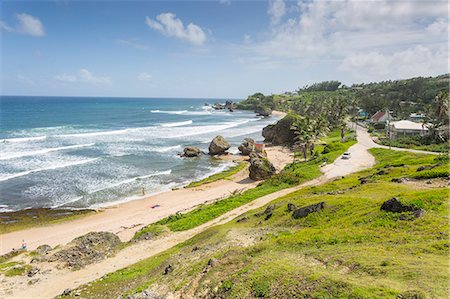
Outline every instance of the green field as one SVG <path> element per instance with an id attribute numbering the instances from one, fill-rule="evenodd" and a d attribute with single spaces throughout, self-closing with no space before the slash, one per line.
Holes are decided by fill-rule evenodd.
<path id="1" fill-rule="evenodd" d="M 448 298 L 448 245 L 448 188 L 418 188 L 411 184 L 392 183 L 393 178 L 414 176 L 420 166 L 441 164 L 448 168 L 448 159 L 439 157 L 378 149 L 372 149 L 372 153 L 379 163 L 373 168 L 320 186 L 309 187 L 275 200 L 273 216 L 266 221 L 263 212 L 266 207 L 250 212 L 224 225 L 214 227 L 165 252 L 108 275 L 80 289 L 82 297 L 97 298 L 115 298 L 119 295 L 131 294 L 150 287 L 162 292 L 195 297 L 205 296 L 221 298 L 396 298 L 401 295 L 405 298 Z M 407 213 L 398 214 L 380 211 L 381 203 L 395 196 L 406 204 L 410 204 L 426 211 L 422 217 L 416 219 Z M 326 202 L 324 210 L 301 219 L 293 219 L 286 208 L 288 202 L 300 207 L 322 201 Z M 169 263 L 173 265 L 173 272 L 163 275 L 164 269 Z M 210 258 L 217 259 L 214 267 L 206 267 Z M 361 177 L 368 178 L 367 183 L 360 184 Z"/>

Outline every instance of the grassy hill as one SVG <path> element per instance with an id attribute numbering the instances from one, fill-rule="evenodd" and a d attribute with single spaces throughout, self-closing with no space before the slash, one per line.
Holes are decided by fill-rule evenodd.
<path id="1" fill-rule="evenodd" d="M 306 188 L 276 200 L 266 207 L 249 212 L 226 224 L 209 229 L 193 238 L 160 254 L 108 275 L 79 289 L 79 295 L 84 298 L 118 298 L 148 289 L 158 294 L 170 294 L 186 298 L 253 298 L 257 297 L 278 298 L 448 298 L 449 267 L 448 184 L 448 158 L 376 149 L 372 151 L 378 162 L 374 168 L 318 186 Z M 411 212 L 393 213 L 380 210 L 382 203 L 395 196 L 403 203 L 426 210 L 423 216 L 415 218 Z M 301 207 L 325 201 L 325 209 L 301 219 L 294 219 L 287 209 L 288 203 Z M 398 183 L 391 179 L 408 178 Z"/>

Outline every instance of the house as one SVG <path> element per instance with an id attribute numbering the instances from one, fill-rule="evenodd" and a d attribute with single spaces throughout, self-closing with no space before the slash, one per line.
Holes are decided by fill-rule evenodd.
<path id="1" fill-rule="evenodd" d="M 388 119 L 392 119 L 387 111 L 378 111 L 370 118 L 370 122 L 373 123 L 383 123 L 387 121 Z"/>
<path id="2" fill-rule="evenodd" d="M 423 136 L 427 134 L 428 134 L 428 128 L 423 124 L 415 122 L 408 120 L 402 120 L 398 121 L 394 121 L 390 123 L 390 130 L 392 138 L 396 138 L 404 136 L 419 136 L 417 135 Z"/>
<path id="3" fill-rule="evenodd" d="M 425 117 L 425 115 L 421 113 L 411 113 L 408 118 L 410 120 L 416 122 L 422 122 Z"/>

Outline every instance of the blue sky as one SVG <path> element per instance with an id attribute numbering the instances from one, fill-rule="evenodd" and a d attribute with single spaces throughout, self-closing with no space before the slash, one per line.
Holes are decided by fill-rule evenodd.
<path id="1" fill-rule="evenodd" d="M 16 95 L 170 97 L 221 97 L 244 98 L 253 92 L 275 93 L 294 90 L 299 86 L 325 80 L 339 80 L 347 84 L 392 79 L 436 75 L 448 72 L 448 2 L 444 1 L 288 1 L 281 0 L 256 1 L 219 0 L 210 1 L 2 1 L 0 22 L 1 44 L 1 94 Z"/>

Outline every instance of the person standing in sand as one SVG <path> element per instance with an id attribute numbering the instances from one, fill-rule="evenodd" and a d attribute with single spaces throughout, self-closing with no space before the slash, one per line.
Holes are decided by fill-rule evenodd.
<path id="1" fill-rule="evenodd" d="M 141 192 L 142 190 L 142 196 L 145 196 L 145 189 L 143 186 Z"/>

